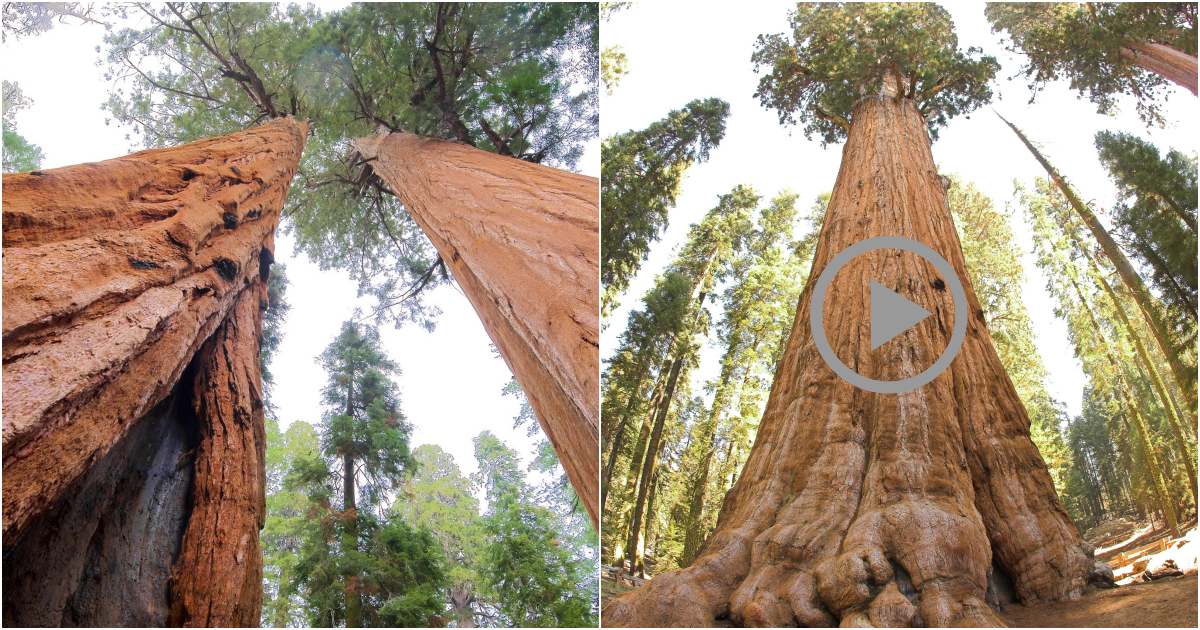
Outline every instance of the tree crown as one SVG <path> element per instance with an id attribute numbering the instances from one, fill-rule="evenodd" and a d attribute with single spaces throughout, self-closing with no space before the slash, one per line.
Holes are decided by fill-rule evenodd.
<path id="1" fill-rule="evenodd" d="M 1000 66 L 993 56 L 981 56 L 978 48 L 959 51 L 953 23 L 945 9 L 933 4 L 832 3 L 801 3 L 789 16 L 794 35 L 760 35 L 752 59 L 757 73 L 765 65 L 772 70 L 761 79 L 755 95 L 764 107 L 777 109 L 781 125 L 803 123 L 806 136 L 819 135 L 827 145 L 845 139 L 854 104 L 864 96 L 884 91 L 915 101 L 933 135 L 954 116 L 968 113 L 990 100 L 992 93 L 988 84 Z"/>
<path id="2" fill-rule="evenodd" d="M 1089 97 L 1101 113 L 1115 113 L 1117 94 L 1132 94 L 1138 101 L 1137 109 L 1144 120 L 1160 125 L 1164 124 L 1158 105 L 1168 84 L 1163 78 L 1138 66 L 1126 48 L 1131 44 L 1153 43 L 1165 45 L 1195 57 L 1197 50 L 1196 3 L 997 3 L 987 4 L 986 14 L 995 32 L 1005 31 L 1012 40 L 1011 50 L 1025 53 L 1029 61 L 1022 71 L 1036 94 L 1047 82 L 1069 77 L 1072 88 Z"/>

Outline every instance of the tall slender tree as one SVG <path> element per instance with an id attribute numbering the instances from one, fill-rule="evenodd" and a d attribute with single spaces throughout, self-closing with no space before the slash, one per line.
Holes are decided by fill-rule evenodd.
<path id="1" fill-rule="evenodd" d="M 607 317 L 618 305 L 618 297 L 625 292 L 648 254 L 650 245 L 667 225 L 669 210 L 674 207 L 686 171 L 694 163 L 705 162 L 724 136 L 729 105 L 716 97 L 692 102 L 643 130 L 629 132 L 605 139 L 602 145 L 601 203 L 604 209 L 601 227 L 601 252 L 602 316 Z"/>
<path id="2" fill-rule="evenodd" d="M 402 614 L 418 617 L 441 614 L 443 605 L 436 592 L 441 588 L 440 546 L 426 533 L 415 531 L 401 521 L 385 522 L 387 497 L 416 466 L 407 442 L 411 428 L 400 410 L 396 384 L 391 379 L 399 367 L 384 354 L 377 329 L 349 321 L 319 359 L 330 378 L 323 392 L 327 412 L 321 428 L 319 458 L 302 460 L 294 464 L 289 480 L 291 487 L 303 488 L 310 498 L 309 526 L 300 562 L 296 565 L 294 582 L 304 588 L 311 622 L 343 621 L 348 628 L 376 625 L 379 618 Z M 426 580 L 408 585 L 417 590 L 417 602 L 408 600 L 414 593 L 378 588 L 390 579 L 391 548 L 409 545 L 412 553 L 399 560 L 415 562 L 414 574 Z M 341 509 L 333 510 L 332 503 L 339 498 Z M 410 609 L 415 603 L 425 607 L 420 611 Z M 336 550 L 328 542 L 337 537 Z"/>
<path id="3" fill-rule="evenodd" d="M 648 430 L 644 453 L 639 457 L 635 452 L 635 464 L 640 463 L 640 472 L 635 465 L 630 472 L 630 481 L 636 480 L 637 489 L 628 523 L 625 557 L 631 568 L 642 567 L 641 546 L 644 512 L 661 445 L 662 435 L 680 379 L 685 378 L 684 367 L 694 361 L 695 336 L 707 328 L 707 312 L 703 310 L 705 298 L 715 289 L 717 279 L 725 277 L 737 252 L 745 247 L 750 230 L 752 213 L 761 198 L 750 187 L 738 185 L 729 193 L 720 197 L 718 205 L 690 230 L 688 241 L 665 273 L 680 273 L 691 282 L 690 300 L 682 327 L 669 346 L 659 376 L 665 379 L 656 403 L 650 407 L 645 426 Z"/>
<path id="4" fill-rule="evenodd" d="M 1095 141 L 1101 162 L 1117 185 L 1119 202 L 1113 211 L 1115 228 L 1133 254 L 1152 272 L 1151 280 L 1171 309 L 1174 318 L 1189 320 L 1194 335 L 1197 312 L 1197 161 L 1174 149 L 1164 159 L 1155 146 L 1130 134 L 1103 131 L 1096 134 Z"/>
<path id="5" fill-rule="evenodd" d="M 1057 290 L 1057 298 L 1066 305 L 1076 298 L 1091 327 L 1083 335 L 1097 335 L 1099 340 L 1097 348 L 1104 347 L 1109 366 L 1125 380 L 1123 392 L 1130 416 L 1141 440 L 1143 451 L 1154 478 L 1158 480 L 1158 465 L 1144 415 L 1138 413 L 1134 403 L 1149 408 L 1133 387 L 1133 372 L 1146 374 L 1152 391 L 1147 398 L 1155 397 L 1175 439 L 1175 447 L 1182 456 L 1185 478 L 1194 492 L 1195 474 L 1190 453 L 1162 382 L 1153 363 L 1126 313 L 1124 299 L 1116 293 L 1105 278 L 1105 272 L 1083 243 L 1080 234 L 1082 227 L 1069 211 L 1065 197 L 1045 179 L 1035 180 L 1034 193 L 1027 195 L 1018 187 L 1019 199 L 1035 229 L 1035 244 L 1041 249 L 1049 248 L 1049 253 L 1043 253 L 1040 265 L 1053 269 L 1067 279 L 1061 283 L 1070 286 Z M 1099 323 L 1094 303 L 1106 301 L 1113 314 L 1112 327 L 1132 348 L 1128 365 L 1121 365 L 1108 348 L 1107 334 Z M 1089 278 L 1101 289 L 1099 296 L 1090 299 L 1083 292 Z M 1073 257 L 1085 261 L 1083 270 L 1077 270 L 1066 252 Z M 1165 485 L 1156 483 L 1157 492 L 1165 498 L 1167 490 Z M 1055 224 L 1063 235 L 1057 237 L 1053 232 Z"/>
<path id="6" fill-rule="evenodd" d="M 1155 343 L 1166 358 L 1175 381 L 1182 392 L 1189 409 L 1197 409 L 1196 370 L 1197 366 L 1195 350 L 1180 337 L 1182 331 L 1171 329 L 1162 311 L 1161 303 L 1150 292 L 1138 272 L 1129 261 L 1122 250 L 1091 209 L 1079 197 L 1065 179 L 1017 127 L 1001 117 L 1044 168 L 1053 182 L 1060 190 L 1082 222 L 1092 234 L 1104 255 L 1115 268 L 1122 282 L 1132 297 L 1142 317 L 1150 328 Z"/>
<path id="7" fill-rule="evenodd" d="M 721 435 L 735 432 L 735 427 L 720 427 L 726 416 L 733 418 L 738 416 L 733 407 L 740 388 L 779 343 L 780 338 L 785 332 L 788 310 L 794 306 L 804 274 L 803 268 L 810 262 L 803 253 L 796 251 L 793 234 L 797 215 L 795 204 L 797 196 L 788 190 L 778 195 L 761 211 L 756 229 L 747 241 L 747 246 L 731 264 L 726 278 L 727 286 L 721 297 L 722 317 L 717 327 L 718 337 L 725 349 L 718 378 L 708 385 L 713 388 L 713 398 L 704 420 L 694 426 L 692 438 L 696 467 L 688 472 L 686 535 L 680 561 L 684 567 L 694 558 L 707 529 L 703 518 Z"/>

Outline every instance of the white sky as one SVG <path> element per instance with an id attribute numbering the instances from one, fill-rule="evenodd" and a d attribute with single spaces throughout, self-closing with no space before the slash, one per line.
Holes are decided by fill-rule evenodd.
<path id="1" fill-rule="evenodd" d="M 452 455 L 465 475 L 477 471 L 472 438 L 487 429 L 520 453 L 525 464 L 531 462 L 539 436 L 528 437 L 524 428 L 513 430 L 513 419 L 520 409 L 516 398 L 500 394 L 512 375 L 503 361 L 490 351 L 490 341 L 470 303 L 455 285 L 438 287 L 429 298 L 443 310 L 434 333 L 410 326 L 398 331 L 389 325 L 380 329 L 386 351 L 403 369 L 398 381 L 403 411 L 414 427 L 411 445 L 436 444 Z M 46 169 L 123 156 L 131 152 L 126 127 L 106 126 L 100 105 L 107 100 L 109 88 L 96 64 L 96 47 L 102 43 L 102 26 L 57 23 L 50 32 L 17 40 L 10 38 L 4 45 L 3 79 L 18 82 L 25 95 L 34 101 L 33 107 L 16 114 L 19 133 L 44 150 Z M 357 286 L 344 272 L 320 271 L 314 262 L 293 253 L 294 240 L 280 232 L 277 237 L 276 259 L 286 264 L 290 285 L 286 296 L 292 306 L 284 332 L 284 339 L 271 367 L 276 383 L 273 400 L 283 427 L 298 419 L 317 425 L 322 419 L 321 392 L 327 378 L 315 359 L 330 344 L 357 305 L 370 313 L 371 298 L 357 299 Z M 599 177 L 599 141 L 591 142 L 579 166 L 582 173 Z M 336 9 L 339 3 L 321 3 L 322 10 Z"/>
<path id="2" fill-rule="evenodd" d="M 602 334 L 602 358 L 607 358 L 616 347 L 628 315 L 686 237 L 689 226 L 715 205 L 718 197 L 739 184 L 750 184 L 767 200 L 786 186 L 796 191 L 805 212 L 819 193 L 832 189 L 840 164 L 842 144 L 822 149 L 818 141 L 806 141 L 800 128 L 779 126 L 776 111 L 763 109 L 753 95 L 761 75 L 754 74 L 750 60 L 757 34 L 791 33 L 787 16 L 795 2 L 740 2 L 734 10 L 705 11 L 672 3 L 639 3 L 615 15 L 602 29 L 602 46 L 623 45 L 631 70 L 611 97 L 602 97 L 602 137 L 644 127 L 694 99 L 718 96 L 732 105 L 725 138 L 708 162 L 691 168 L 662 240 L 657 244 Z M 1126 131 L 1153 142 L 1162 150 L 1173 147 L 1191 154 L 1196 151 L 1196 98 L 1182 88 L 1173 89 L 1164 115 L 1174 125 L 1166 130 L 1149 129 L 1137 119 L 1133 101 L 1124 99 L 1119 117 L 1099 116 L 1090 102 L 1078 99 L 1065 82 L 1050 85 L 1031 106 L 1024 78 L 1015 77 L 1024 59 L 1006 52 L 984 17 L 984 3 L 947 3 L 956 25 L 960 47 L 978 46 L 1001 62 L 992 106 L 1042 146 L 1043 152 L 1086 200 L 1096 202 L 1098 208 L 1112 208 L 1116 190 L 1098 161 L 1092 138 L 1098 130 Z M 1012 199 L 1014 177 L 1029 185 L 1045 172 L 1016 137 L 988 108 L 982 108 L 969 116 L 952 119 L 932 148 L 943 173 L 957 173 L 992 198 L 999 210 Z M 1022 258 L 1028 278 L 1023 297 L 1035 327 L 1038 348 L 1050 374 L 1048 386 L 1051 395 L 1065 403 L 1071 415 L 1080 413 L 1085 377 L 1068 338 L 1065 322 L 1053 317 L 1053 305 L 1030 250 L 1033 242 L 1019 212 L 1012 226 L 1024 250 Z M 696 386 L 717 375 L 721 350 L 711 344 L 702 351 L 702 363 L 692 379 Z"/>

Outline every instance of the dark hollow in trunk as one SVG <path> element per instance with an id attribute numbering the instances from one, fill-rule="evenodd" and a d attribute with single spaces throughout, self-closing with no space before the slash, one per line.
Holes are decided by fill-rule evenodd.
<path id="1" fill-rule="evenodd" d="M 258 625 L 261 606 L 261 557 L 257 538 L 264 519 L 264 443 L 258 339 L 275 228 L 306 139 L 307 125 L 287 117 L 238 133 L 99 162 L 3 176 L 3 466 L 4 620 L 25 625 Z"/>
<path id="2" fill-rule="evenodd" d="M 5 627 L 63 626 L 122 627 L 167 625 L 167 584 L 190 515 L 194 452 L 199 440 L 195 415 L 191 406 L 191 379 L 183 378 L 171 395 L 139 420 L 133 430 L 64 494 L 49 511 L 32 523 L 24 535 L 5 548 L 3 559 L 3 619 Z"/>

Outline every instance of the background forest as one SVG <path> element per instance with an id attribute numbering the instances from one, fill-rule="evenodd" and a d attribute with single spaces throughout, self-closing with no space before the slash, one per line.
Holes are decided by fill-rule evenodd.
<path id="1" fill-rule="evenodd" d="M 1046 4 L 1026 8 L 978 3 L 947 6 L 958 44 L 971 59 L 933 59 L 972 68 L 992 90 L 953 97 L 954 106 L 971 115 L 926 118 L 966 263 L 997 352 L 1030 416 L 1032 438 L 1046 461 L 1060 499 L 1081 532 L 1115 516 L 1133 516 L 1175 529 L 1196 514 L 1196 220 L 1195 77 L 1189 87 L 1120 59 L 1126 42 L 1155 42 L 1196 56 L 1195 4 L 1111 5 Z M 826 42 L 813 50 L 836 45 L 856 23 L 878 27 L 904 10 L 864 4 L 847 10 L 782 2 L 720 17 L 671 14 L 679 36 L 707 42 L 701 51 L 653 28 L 667 18 L 658 7 L 624 3 L 602 4 L 604 104 L 602 263 L 604 342 L 602 496 L 604 509 L 602 562 L 649 575 L 689 566 L 716 525 L 723 499 L 745 464 L 807 277 L 841 154 L 837 94 L 812 77 L 854 75 L 855 63 L 799 57 L 789 42 Z M 829 108 L 799 108 L 808 98 Z M 919 52 L 919 42 L 890 43 Z"/>
<path id="2" fill-rule="evenodd" d="M 4 171 L 9 172 L 66 165 L 231 133 L 285 114 L 310 121 L 310 136 L 284 210 L 263 333 L 262 364 L 267 402 L 267 521 L 261 536 L 264 559 L 263 626 L 596 626 L 598 538 L 521 391 L 435 251 L 388 187 L 349 150 L 348 141 L 384 128 L 452 139 L 503 155 L 584 173 L 597 173 L 598 91 L 598 14 L 596 5 L 485 4 L 303 5 L 174 3 L 97 5 L 4 3 L 5 53 L 41 59 L 39 71 L 4 69 Z"/>

